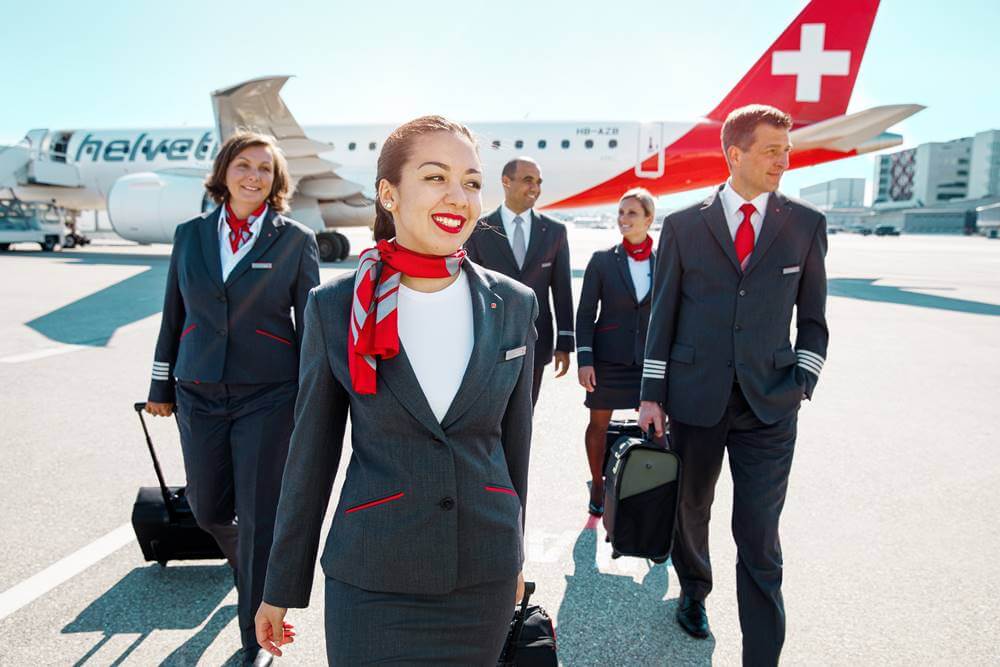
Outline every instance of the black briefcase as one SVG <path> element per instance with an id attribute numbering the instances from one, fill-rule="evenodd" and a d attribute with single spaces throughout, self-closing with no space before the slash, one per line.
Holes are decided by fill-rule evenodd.
<path id="1" fill-rule="evenodd" d="M 134 408 L 140 420 L 159 485 L 159 487 L 140 487 L 132 512 L 132 524 L 145 560 L 158 562 L 163 567 L 169 560 L 196 560 L 225 558 L 213 537 L 198 527 L 185 494 L 185 486 L 167 487 L 143 415 L 144 403 L 135 403 Z"/>
<path id="2" fill-rule="evenodd" d="M 520 605 L 515 610 L 510 629 L 498 662 L 498 667 L 558 667 L 557 650 L 555 629 L 551 619 L 543 608 L 537 605 L 529 605 L 529 600 L 535 589 L 535 582 L 525 582 L 525 593 Z"/>
<path id="3" fill-rule="evenodd" d="M 677 454 L 669 449 L 669 435 L 660 443 L 655 442 L 651 430 L 648 436 L 624 436 L 619 438 L 612 447 L 605 471 L 605 509 L 603 521 L 615 558 L 623 555 L 647 558 L 659 564 L 669 557 L 672 546 L 681 476 L 681 461 Z"/>

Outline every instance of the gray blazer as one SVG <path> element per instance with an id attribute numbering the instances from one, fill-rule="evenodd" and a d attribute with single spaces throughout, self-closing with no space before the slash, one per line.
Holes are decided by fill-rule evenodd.
<path id="1" fill-rule="evenodd" d="M 640 399 L 663 403 L 669 418 L 697 426 L 710 427 L 721 420 L 736 379 L 758 419 L 771 424 L 796 411 L 804 394 L 810 399 L 826 356 L 829 336 L 825 316 L 827 285 L 824 259 L 827 248 L 825 216 L 809 204 L 774 193 L 769 197 L 763 226 L 746 270 L 741 272 L 717 190 L 706 201 L 668 215 L 662 225 L 652 289 L 652 304 Z M 794 349 L 789 337 L 794 311 L 797 335 Z"/>
<path id="2" fill-rule="evenodd" d="M 177 226 L 168 272 L 161 326 L 156 345 L 149 400 L 159 402 L 175 402 L 175 379 L 212 383 L 253 384 L 282 382 L 297 379 L 302 317 L 309 291 L 319 283 L 318 249 L 314 234 L 305 226 L 269 209 L 252 248 L 237 264 L 224 282 L 222 276 L 218 229 L 221 207 Z"/>
<path id="3" fill-rule="evenodd" d="M 263 600 L 280 607 L 303 607 L 308 604 L 322 523 L 340 458 L 348 413 L 351 418 L 353 452 L 320 562 L 328 577 L 371 591 L 438 595 L 479 583 L 512 577 L 520 571 L 523 560 L 523 526 L 531 432 L 531 391 L 537 303 L 532 291 L 511 279 L 464 261 L 472 295 L 475 342 L 468 366 L 455 399 L 441 423 L 434 417 L 405 353 L 377 363 L 377 394 L 361 396 L 352 390 L 346 355 L 354 273 L 343 275 L 312 290 L 307 306 L 295 425 L 285 470 Z"/>

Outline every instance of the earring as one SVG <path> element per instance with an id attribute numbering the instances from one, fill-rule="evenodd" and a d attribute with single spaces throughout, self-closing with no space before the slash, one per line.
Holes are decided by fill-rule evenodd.
<path id="1" fill-rule="evenodd" d="M 383 206 L 386 210 L 391 210 L 392 208 L 392 203 L 390 202 L 385 202 L 384 201 Z"/>

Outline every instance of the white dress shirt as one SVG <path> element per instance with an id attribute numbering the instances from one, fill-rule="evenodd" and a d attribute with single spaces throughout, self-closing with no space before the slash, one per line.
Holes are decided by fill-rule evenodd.
<path id="1" fill-rule="evenodd" d="M 532 209 L 528 209 L 518 215 L 512 211 L 504 204 L 500 206 L 500 213 L 503 226 L 508 242 L 513 252 L 514 233 L 515 229 L 514 218 L 520 216 L 523 222 L 522 227 L 524 231 L 525 249 L 529 248 L 532 222 Z"/>
<path id="2" fill-rule="evenodd" d="M 399 338 L 422 390 L 436 418 L 441 422 L 459 389 L 472 353 L 474 341 L 474 326 L 470 285 L 464 271 L 460 270 L 458 278 L 445 289 L 431 293 L 416 291 L 401 284 L 398 291 L 397 318 Z"/>
<path id="3" fill-rule="evenodd" d="M 628 265 L 636 296 L 637 301 L 641 301 L 649 291 L 651 283 L 650 269 L 651 263 L 649 259 L 639 261 L 627 256 Z"/>
<path id="4" fill-rule="evenodd" d="M 231 272 L 239 262 L 252 248 L 260 232 L 263 221 L 269 209 L 266 205 L 262 213 L 255 217 L 251 215 L 248 219 L 251 237 L 233 253 L 229 237 L 231 231 L 227 222 L 227 213 L 225 204 L 222 203 L 219 217 L 218 230 L 219 236 L 222 279 L 224 283 Z"/>
<path id="5" fill-rule="evenodd" d="M 727 181 L 720 193 L 721 201 L 730 233 L 734 241 L 739 226 L 742 222 L 743 216 L 739 209 L 746 203 L 752 204 L 757 211 L 751 215 L 751 223 L 754 233 L 755 246 L 759 237 L 766 212 L 767 202 L 771 193 L 767 192 L 762 193 L 752 200 L 748 202 L 732 188 L 731 179 Z"/>

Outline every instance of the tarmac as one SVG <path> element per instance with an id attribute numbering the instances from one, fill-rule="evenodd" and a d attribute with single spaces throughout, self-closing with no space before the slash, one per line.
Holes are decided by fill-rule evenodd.
<path id="1" fill-rule="evenodd" d="M 976 237 L 932 236 L 868 237 L 840 234 L 830 237 L 828 318 L 831 334 L 828 359 L 814 397 L 800 412 L 798 442 L 782 524 L 787 635 L 782 662 L 787 665 L 1000 665 L 1000 426 L 1000 242 Z M 146 398 L 170 247 L 97 242 L 82 249 L 47 254 L 23 246 L 0 256 L 0 445 L 0 637 L 0 665 L 234 665 L 239 649 L 235 594 L 227 565 L 220 561 L 144 563 L 128 522 L 137 489 L 156 482 L 132 403 Z M 563 379 L 547 373 L 535 415 L 526 534 L 526 577 L 539 585 L 535 598 L 556 620 L 561 663 L 572 666 L 739 665 L 741 640 L 735 593 L 735 548 L 730 534 L 731 480 L 724 472 L 718 486 L 710 536 L 716 588 L 706 602 L 713 634 L 708 640 L 690 639 L 673 622 L 679 588 L 672 567 L 630 558 L 613 559 L 601 526 L 587 516 L 587 468 L 582 440 L 587 417 L 574 366 Z M 322 575 L 317 571 L 312 606 L 288 613 L 299 634 L 278 665 L 324 664 Z M 614 230 L 569 229 L 576 296 L 591 252 L 619 240 Z M 159 418 L 151 427 L 168 482 L 179 485 L 184 479 L 174 422 Z M 324 280 L 354 267 L 354 256 L 343 264 L 324 264 Z M 347 230 L 355 249 L 364 248 L 367 229 Z"/>

